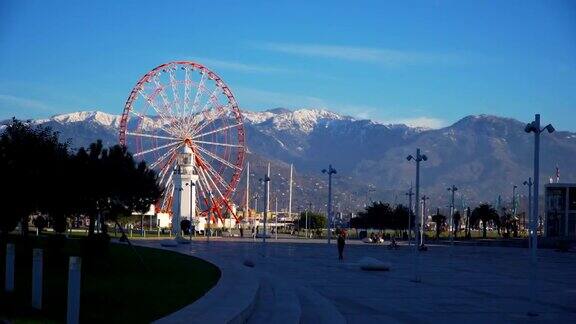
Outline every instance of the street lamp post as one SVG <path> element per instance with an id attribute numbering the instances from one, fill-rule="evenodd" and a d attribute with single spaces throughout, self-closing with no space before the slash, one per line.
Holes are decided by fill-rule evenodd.
<path id="1" fill-rule="evenodd" d="M 265 175 L 263 179 L 259 180 L 264 183 L 264 196 L 265 204 L 263 222 L 263 233 L 262 242 L 266 244 L 267 228 L 267 219 L 269 208 L 269 188 L 270 181 L 269 172 Z"/>
<path id="2" fill-rule="evenodd" d="M 455 192 L 459 189 L 454 185 L 451 186 L 451 187 L 446 190 L 451 191 L 451 196 L 450 215 L 450 239 L 451 247 L 453 247 L 453 238 L 454 224 L 453 220 L 455 209 Z"/>
<path id="3" fill-rule="evenodd" d="M 532 201 L 532 186 L 533 184 L 531 176 L 530 178 L 529 176 L 528 180 L 522 183 L 528 187 L 528 219 L 530 222 L 531 218 L 532 210 L 531 211 Z M 528 240 L 529 244 L 529 248 L 531 249 L 531 239 L 529 238 Z M 526 225 L 524 221 L 524 228 L 526 228 Z"/>
<path id="4" fill-rule="evenodd" d="M 414 216 L 417 217 L 419 209 L 419 202 L 420 170 L 420 162 L 427 160 L 427 156 L 420 153 L 420 149 L 417 147 L 416 156 L 408 155 L 407 158 L 408 161 L 414 160 L 416 163 L 416 184 L 415 199 L 416 199 Z M 421 282 L 418 274 L 417 257 L 417 249 L 418 243 L 417 241 L 418 239 L 416 235 L 415 239 L 415 243 L 413 249 L 413 263 L 414 277 L 413 282 Z"/>
<path id="5" fill-rule="evenodd" d="M 330 164 L 328 170 L 324 169 L 323 168 L 322 173 L 327 173 L 329 178 L 328 185 L 328 195 L 327 216 L 327 225 L 328 229 L 327 236 L 327 241 L 329 245 L 331 242 L 331 229 L 332 197 L 332 175 L 337 173 L 337 172 Z"/>
<path id="6" fill-rule="evenodd" d="M 516 206 L 516 193 L 517 185 L 514 185 L 513 187 L 512 204 L 512 211 L 514 216 L 515 216 L 517 211 Z"/>
<path id="7" fill-rule="evenodd" d="M 275 200 L 275 238 L 277 241 L 278 237 L 278 190 L 276 191 Z"/>
<path id="8" fill-rule="evenodd" d="M 528 316 L 536 316 L 537 314 L 535 310 L 536 305 L 535 296 L 535 269 L 537 265 L 536 253 L 537 247 L 537 222 L 539 214 L 539 164 L 540 142 L 540 134 L 545 130 L 551 133 L 555 131 L 554 127 L 550 123 L 542 129 L 540 123 L 540 114 L 535 114 L 535 120 L 525 126 L 525 132 L 530 133 L 534 133 L 534 168 L 533 172 L 534 184 L 534 189 L 532 209 L 530 224 L 531 236 L 532 240 L 531 245 L 531 264 L 530 297 L 532 308 L 532 312 L 528 312 Z"/>
<path id="9" fill-rule="evenodd" d="M 405 195 L 408 196 L 409 217 L 408 230 L 409 242 L 409 246 L 411 246 L 412 242 L 411 238 L 412 236 L 412 232 L 411 234 L 412 228 L 412 197 L 414 194 L 411 186 L 409 190 Z"/>
<path id="10" fill-rule="evenodd" d="M 312 203 L 309 203 L 309 208 L 310 209 L 306 210 L 305 219 L 306 225 L 305 223 L 306 233 L 306 238 L 309 238 L 309 233 L 308 216 L 308 212 L 312 210 Z"/>
<path id="11" fill-rule="evenodd" d="M 426 201 L 430 199 L 431 198 L 423 194 L 423 197 L 421 198 L 423 206 L 422 207 L 421 229 L 420 233 L 421 237 L 420 238 L 420 247 L 423 248 L 424 248 L 425 244 L 424 243 L 424 236 L 425 224 L 427 220 L 426 209 Z"/>

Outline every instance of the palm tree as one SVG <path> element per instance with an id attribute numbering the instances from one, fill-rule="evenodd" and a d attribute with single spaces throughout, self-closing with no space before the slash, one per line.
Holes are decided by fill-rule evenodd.
<path id="1" fill-rule="evenodd" d="M 458 237 L 457 236 L 460 226 L 461 219 L 462 217 L 459 211 L 456 211 L 453 215 L 454 236 L 454 237 Z"/>
<path id="2" fill-rule="evenodd" d="M 487 226 L 488 222 L 492 221 L 497 225 L 499 225 L 499 216 L 495 209 L 488 203 L 481 204 L 472 211 L 470 218 L 470 223 L 474 225 L 474 226 L 478 226 L 480 221 L 482 222 L 483 230 L 483 238 L 486 238 L 487 234 Z"/>
<path id="3" fill-rule="evenodd" d="M 446 216 L 440 214 L 439 211 L 439 207 L 436 214 L 432 216 L 432 221 L 436 223 L 436 239 L 439 239 L 439 237 L 442 225 L 445 224 L 446 218 Z"/>

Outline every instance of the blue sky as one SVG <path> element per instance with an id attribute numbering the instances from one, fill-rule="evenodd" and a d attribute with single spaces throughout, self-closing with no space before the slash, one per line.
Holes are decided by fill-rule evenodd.
<path id="1" fill-rule="evenodd" d="M 322 107 L 357 117 L 437 127 L 449 124 L 468 114 L 494 114 L 528 121 L 536 111 L 559 129 L 576 131 L 576 1 L 570 1 L 193 1 L 26 1 L 2 0 L 0 4 L 0 119 L 11 117 L 34 118 L 81 110 L 98 110 L 120 114 L 130 90 L 141 76 L 159 64 L 174 60 L 196 60 L 217 72 L 233 90 L 242 108 L 249 109 Z"/>

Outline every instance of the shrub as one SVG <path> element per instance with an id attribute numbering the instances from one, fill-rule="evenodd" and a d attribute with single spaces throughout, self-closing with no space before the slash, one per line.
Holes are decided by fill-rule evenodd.
<path id="1" fill-rule="evenodd" d="M 182 230 L 185 236 L 190 234 L 191 226 L 192 225 L 190 220 L 186 219 L 185 219 L 180 222 L 181 231 Z"/>

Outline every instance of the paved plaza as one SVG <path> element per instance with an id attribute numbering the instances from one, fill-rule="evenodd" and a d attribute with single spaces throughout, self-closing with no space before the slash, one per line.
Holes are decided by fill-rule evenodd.
<path id="1" fill-rule="evenodd" d="M 188 254 L 224 259 L 233 263 L 241 264 L 247 260 L 253 261 L 257 272 L 268 275 L 269 285 L 279 281 L 293 289 L 306 288 L 324 298 L 348 323 L 399 322 L 409 323 L 456 322 L 576 322 L 576 254 L 542 250 L 538 250 L 537 287 L 537 317 L 528 317 L 526 313 L 532 309 L 529 300 L 529 257 L 527 249 L 515 248 L 464 246 L 430 246 L 429 251 L 420 253 L 418 272 L 422 278 L 420 283 L 412 282 L 414 265 L 411 251 L 406 245 L 397 250 L 388 249 L 385 245 L 347 244 L 344 261 L 337 260 L 336 245 L 313 243 L 276 242 L 273 238 L 265 245 L 250 239 L 242 240 L 211 239 L 210 242 L 199 240 L 173 248 Z M 386 272 L 369 272 L 360 270 L 358 263 L 363 257 L 372 257 L 391 264 L 391 270 Z M 301 322 L 323 322 L 316 314 L 324 310 L 311 308 L 301 297 Z M 149 240 L 137 244 L 160 247 L 159 241 Z"/>

